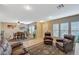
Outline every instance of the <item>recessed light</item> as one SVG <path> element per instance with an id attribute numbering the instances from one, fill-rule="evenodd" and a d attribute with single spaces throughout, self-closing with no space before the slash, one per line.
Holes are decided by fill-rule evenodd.
<path id="1" fill-rule="evenodd" d="M 38 21 L 41 22 L 41 23 L 45 21 L 43 20 Z"/>
<path id="2" fill-rule="evenodd" d="M 30 5 L 27 5 L 23 7 L 27 10 L 31 10 L 32 8 L 31 9 Z"/>

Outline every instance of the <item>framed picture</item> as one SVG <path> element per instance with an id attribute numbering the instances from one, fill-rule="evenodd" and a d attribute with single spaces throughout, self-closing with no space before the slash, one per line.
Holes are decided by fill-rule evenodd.
<path id="1" fill-rule="evenodd" d="M 12 29 L 13 29 L 17 26 L 15 25 L 7 25 L 7 28 Z"/>

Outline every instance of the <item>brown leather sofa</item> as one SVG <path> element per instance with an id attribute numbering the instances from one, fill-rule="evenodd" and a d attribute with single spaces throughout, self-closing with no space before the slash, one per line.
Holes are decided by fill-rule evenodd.
<path id="1" fill-rule="evenodd" d="M 11 45 L 12 49 L 12 55 L 27 55 L 28 53 L 29 52 L 25 49 L 27 48 L 24 48 L 22 43 L 20 42 L 16 42 L 18 43 L 15 43 Z"/>
<path id="2" fill-rule="evenodd" d="M 61 39 L 57 39 L 56 45 L 58 49 L 64 52 L 65 53 L 67 53 L 73 50 L 74 45 L 74 41 L 75 37 L 74 35 L 64 35 L 64 38 L 63 39 L 59 38 Z"/>
<path id="3" fill-rule="evenodd" d="M 53 44 L 53 40 L 51 36 L 51 33 L 50 32 L 46 32 L 45 35 L 44 40 L 44 44 L 48 45 L 52 45 Z"/>

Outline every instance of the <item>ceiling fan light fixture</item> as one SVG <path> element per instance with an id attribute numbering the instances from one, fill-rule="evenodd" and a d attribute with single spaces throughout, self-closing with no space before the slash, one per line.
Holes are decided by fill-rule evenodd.
<path id="1" fill-rule="evenodd" d="M 64 7 L 64 6 L 65 5 L 61 4 L 56 7 L 59 9 L 60 9 Z"/>
<path id="2" fill-rule="evenodd" d="M 19 20 L 17 23 L 17 25 L 20 25 L 21 24 Z"/>

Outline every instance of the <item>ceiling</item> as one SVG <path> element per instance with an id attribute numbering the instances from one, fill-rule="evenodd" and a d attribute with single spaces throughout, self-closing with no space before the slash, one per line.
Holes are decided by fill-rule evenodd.
<path id="1" fill-rule="evenodd" d="M 33 9 L 29 10 L 27 10 L 23 7 L 28 5 L 26 4 L 1 4 L 0 7 L 0 22 L 17 22 L 18 20 L 22 22 L 29 23 L 34 21 L 45 20 L 43 21 L 47 20 L 51 19 L 49 20 L 53 19 L 51 20 L 55 19 L 68 16 L 72 15 L 79 14 L 79 4 L 64 4 L 64 7 L 59 9 L 57 8 L 58 4 L 29 4 L 29 6 Z"/>

